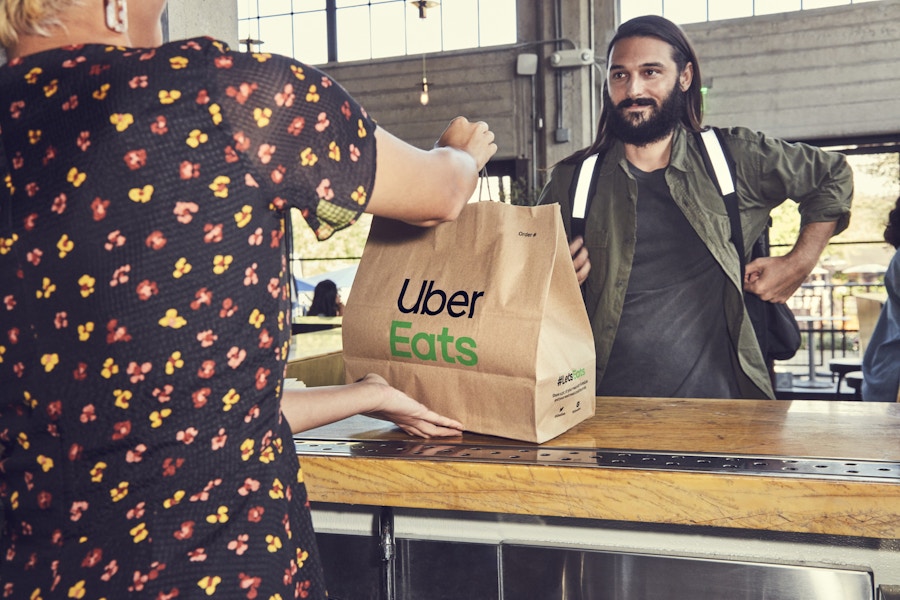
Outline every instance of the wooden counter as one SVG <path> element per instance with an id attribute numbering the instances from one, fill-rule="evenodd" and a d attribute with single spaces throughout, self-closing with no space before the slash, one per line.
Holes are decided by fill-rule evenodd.
<path id="1" fill-rule="evenodd" d="M 342 327 L 294 335 L 291 339 L 285 377 L 302 381 L 309 387 L 336 385 L 344 383 L 344 367 L 342 351 Z M 326 317 L 312 317 L 309 319 L 329 319 Z M 340 319 L 340 317 L 334 317 L 330 319 Z"/>
<path id="2" fill-rule="evenodd" d="M 311 501 L 335 503 L 550 516 L 881 538 L 900 538 L 900 404 L 802 401 L 749 401 L 598 398 L 596 416 L 539 448 L 581 448 L 728 455 L 885 461 L 892 480 L 869 480 L 670 471 L 441 460 L 303 455 L 301 459 Z M 411 440 L 393 425 L 360 416 L 297 436 L 297 440 Z M 468 434 L 445 442 L 455 444 L 526 447 L 538 446 L 494 437 Z"/>

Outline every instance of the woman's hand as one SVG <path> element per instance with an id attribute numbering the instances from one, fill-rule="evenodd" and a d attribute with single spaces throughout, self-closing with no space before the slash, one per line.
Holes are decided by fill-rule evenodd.
<path id="1" fill-rule="evenodd" d="M 364 413 L 368 416 L 379 419 L 393 422 L 404 431 L 409 434 L 425 438 L 458 436 L 462 434 L 463 426 L 460 422 L 438 414 L 390 385 L 381 376 L 369 373 L 358 382 L 367 387 L 365 393 L 370 393 L 378 399 L 378 408 Z"/>
<path id="2" fill-rule="evenodd" d="M 391 386 L 379 375 L 369 374 L 353 384 L 284 390 L 280 409 L 290 425 L 294 434 L 326 425 L 360 414 L 392 422 L 409 434 L 425 438 L 458 436 L 462 434 L 463 424 L 438 414 Z"/>
<path id="3" fill-rule="evenodd" d="M 483 121 L 471 122 L 461 116 L 453 119 L 445 129 L 435 144 L 435 148 L 446 147 L 454 148 L 466 152 L 475 159 L 478 172 L 482 170 L 488 161 L 497 152 L 497 146 L 494 142 L 495 135 L 490 129 L 487 123 Z"/>

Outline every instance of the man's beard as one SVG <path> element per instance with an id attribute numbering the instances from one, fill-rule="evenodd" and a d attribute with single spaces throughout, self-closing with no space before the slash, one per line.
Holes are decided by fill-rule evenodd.
<path id="1" fill-rule="evenodd" d="M 658 141 L 669 135 L 680 121 L 686 106 L 685 92 L 681 91 L 676 83 L 669 95 L 663 100 L 661 106 L 657 106 L 656 101 L 651 98 L 625 99 L 613 108 L 607 92 L 606 99 L 608 103 L 608 127 L 613 136 L 621 139 L 624 143 L 641 147 Z M 624 110 L 633 105 L 653 107 L 649 116 L 636 123 L 625 114 Z"/>

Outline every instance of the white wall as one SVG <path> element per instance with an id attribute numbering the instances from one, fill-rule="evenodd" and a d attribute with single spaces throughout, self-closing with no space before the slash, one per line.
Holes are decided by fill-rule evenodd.
<path id="1" fill-rule="evenodd" d="M 168 18 L 169 40 L 176 40 L 207 35 L 225 41 L 234 49 L 240 49 L 237 39 L 238 34 L 237 21 L 237 5 L 236 0 L 168 0 Z"/>
<path id="2" fill-rule="evenodd" d="M 717 125 L 739 124 L 791 139 L 808 139 L 866 135 L 900 134 L 900 73 L 895 65 L 900 52 L 900 0 L 884 0 L 863 4 L 685 26 L 700 57 L 704 80 L 712 79 L 712 87 L 707 98 L 707 123 Z"/>

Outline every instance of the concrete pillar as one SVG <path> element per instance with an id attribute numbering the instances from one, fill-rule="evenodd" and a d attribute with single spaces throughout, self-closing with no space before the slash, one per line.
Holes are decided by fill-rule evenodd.
<path id="1" fill-rule="evenodd" d="M 225 41 L 234 49 L 240 49 L 238 44 L 237 5 L 236 0 L 169 0 L 167 10 L 168 40 L 176 40 L 207 35 Z"/>

